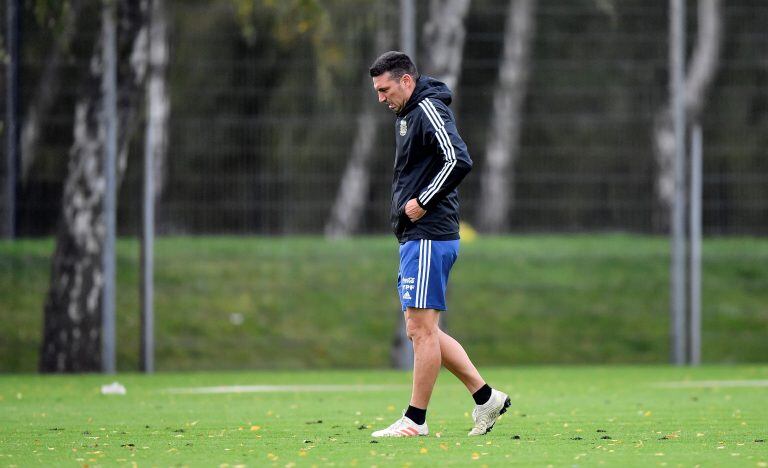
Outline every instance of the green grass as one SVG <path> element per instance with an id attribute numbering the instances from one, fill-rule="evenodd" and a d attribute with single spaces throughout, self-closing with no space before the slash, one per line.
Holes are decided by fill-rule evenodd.
<path id="1" fill-rule="evenodd" d="M 414 439 L 385 439 L 373 443 L 369 433 L 394 421 L 408 400 L 410 374 L 392 371 L 362 371 L 207 373 L 99 376 L 6 376 L 0 379 L 0 466 L 129 466 L 133 463 L 157 466 L 351 466 L 508 466 L 576 466 L 768 466 L 768 408 L 765 404 L 765 386 L 676 388 L 658 387 L 659 382 L 734 381 L 768 380 L 768 366 L 677 368 L 662 366 L 618 367 L 573 367 L 497 368 L 484 370 L 489 383 L 509 392 L 514 405 L 487 437 L 467 439 L 472 401 L 464 388 L 449 374 L 441 374 L 427 415 L 431 436 Z M 226 385 L 374 384 L 392 386 L 385 389 L 330 392 L 301 391 L 204 395 L 168 394 L 168 388 Z M 128 388 L 126 396 L 100 395 L 99 385 L 118 380 Z"/>
<path id="2" fill-rule="evenodd" d="M 315 237 L 264 238 L 242 237 L 205 237 L 159 238 L 156 245 L 155 300 L 157 323 L 157 365 L 160 370 L 186 370 L 263 368 L 358 368 L 387 367 L 399 306 L 394 286 L 398 259 L 396 242 L 389 236 L 331 242 Z M 480 238 L 472 243 L 465 242 L 452 275 L 448 295 L 447 325 L 480 365 L 551 363 L 665 363 L 669 355 L 669 244 L 666 238 L 635 235 L 599 234 L 591 235 L 536 235 Z M 768 353 L 768 287 L 768 238 L 715 238 L 705 240 L 703 271 L 703 359 L 707 363 L 764 362 Z M 36 370 L 42 322 L 42 312 L 50 274 L 51 240 L 0 241 L 0 372 L 28 372 Z M 118 243 L 118 369 L 136 370 L 139 344 L 138 241 L 122 238 Z"/>

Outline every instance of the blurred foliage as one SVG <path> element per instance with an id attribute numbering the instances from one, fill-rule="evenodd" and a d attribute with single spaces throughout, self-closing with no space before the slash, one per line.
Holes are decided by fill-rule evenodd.
<path id="1" fill-rule="evenodd" d="M 370 5 L 371 1 L 345 0 L 334 2 L 323 2 L 319 0 L 231 0 L 235 6 L 237 20 L 240 25 L 244 39 L 249 46 L 256 45 L 260 30 L 262 35 L 270 35 L 282 49 L 302 46 L 307 43 L 311 44 L 314 54 L 318 96 L 322 100 L 329 100 L 333 97 L 338 97 L 332 84 L 335 74 L 340 73 L 345 66 L 344 60 L 349 44 L 345 44 L 338 34 L 340 24 L 334 24 L 334 20 L 343 22 L 347 19 L 340 13 L 353 6 L 360 9 L 362 2 Z"/>
<path id="2" fill-rule="evenodd" d="M 29 0 L 25 3 L 32 5 L 28 9 L 32 10 L 35 19 L 40 26 L 55 33 L 60 32 L 63 23 L 68 15 L 72 14 L 72 0 Z"/>

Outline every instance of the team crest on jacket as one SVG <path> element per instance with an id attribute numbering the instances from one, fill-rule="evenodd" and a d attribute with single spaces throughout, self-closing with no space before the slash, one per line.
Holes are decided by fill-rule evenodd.
<path id="1" fill-rule="evenodd" d="M 400 136 L 405 136 L 407 131 L 407 123 L 405 118 L 403 118 L 400 122 L 400 127 L 399 132 Z"/>

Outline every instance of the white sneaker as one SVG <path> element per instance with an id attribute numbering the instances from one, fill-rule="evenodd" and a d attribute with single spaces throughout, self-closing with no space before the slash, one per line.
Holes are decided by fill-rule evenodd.
<path id="1" fill-rule="evenodd" d="M 472 413 L 472 416 L 475 424 L 473 428 L 468 434 L 470 436 L 484 435 L 491 431 L 494 425 L 500 416 L 505 413 L 511 402 L 508 395 L 493 388 L 490 399 L 484 405 L 476 405 Z"/>
<path id="2" fill-rule="evenodd" d="M 372 437 L 401 437 L 424 436 L 428 435 L 428 428 L 426 422 L 422 425 L 417 424 L 405 416 L 404 416 L 387 428 L 372 433 Z"/>

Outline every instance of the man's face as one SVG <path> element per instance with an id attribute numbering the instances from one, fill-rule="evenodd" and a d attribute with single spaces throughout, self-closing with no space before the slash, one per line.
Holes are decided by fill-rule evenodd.
<path id="1" fill-rule="evenodd" d="M 373 78 L 373 84 L 378 96 L 378 101 L 387 105 L 390 110 L 397 114 L 401 111 L 407 102 L 413 90 L 413 81 L 409 74 L 405 74 L 399 79 L 393 79 L 391 72 L 387 72 Z"/>

